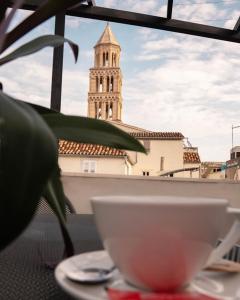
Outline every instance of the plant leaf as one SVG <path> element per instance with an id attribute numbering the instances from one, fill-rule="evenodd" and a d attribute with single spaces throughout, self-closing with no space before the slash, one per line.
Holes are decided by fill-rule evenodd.
<path id="1" fill-rule="evenodd" d="M 146 151 L 142 144 L 136 139 L 120 129 L 105 121 L 85 117 L 75 116 L 68 116 L 45 107 L 38 105 L 25 102 L 34 108 L 42 116 L 54 133 L 58 139 L 63 139 L 78 142 L 95 144 L 99 144 L 111 147 L 120 149 L 124 149 L 146 153 Z M 14 100 L 17 101 L 22 101 L 20 100 Z"/>
<path id="2" fill-rule="evenodd" d="M 24 103 L 14 101 L 4 93 L 0 92 L 0 183 L 0 250 L 2 249 L 18 236 L 29 223 L 36 209 L 40 197 L 49 177 L 57 163 L 57 144 L 54 136 L 38 113 L 29 106 Z"/>
<path id="3" fill-rule="evenodd" d="M 146 151 L 142 144 L 136 139 L 131 136 L 125 132 L 105 121 L 85 117 L 73 116 L 69 116 L 61 114 L 47 114 L 42 116 L 46 122 L 53 131 L 58 139 L 62 139 L 85 143 L 98 144 L 120 149 L 124 149 L 146 153 Z"/>
<path id="4" fill-rule="evenodd" d="M 54 206 L 59 206 L 59 208 L 64 219 L 65 221 L 66 219 L 66 198 L 63 187 L 61 179 L 61 175 L 59 166 L 57 165 L 54 171 L 49 179 L 48 184 L 49 182 L 49 186 L 52 186 L 54 191 L 55 197 L 58 201 L 58 205 L 56 205 Z M 53 208 L 52 206 L 53 206 L 51 201 L 49 201 L 50 207 Z"/>
<path id="5" fill-rule="evenodd" d="M 22 22 L 6 35 L 6 38 L 1 52 L 0 53 L 2 52 L 15 42 L 22 37 L 27 33 L 45 21 L 59 13 L 77 4 L 84 2 L 84 0 L 49 0 L 41 6 L 33 13 Z"/>
<path id="6" fill-rule="evenodd" d="M 66 225 L 65 204 L 65 195 L 63 191 L 62 183 L 60 179 L 60 175 L 59 168 L 57 168 L 53 173 L 47 184 L 43 193 L 43 197 L 45 198 L 47 202 L 54 212 L 58 219 L 60 224 L 61 230 L 65 245 L 65 254 L 66 252 L 67 257 L 74 255 L 74 248 L 69 234 Z"/>
<path id="7" fill-rule="evenodd" d="M 54 35 L 46 35 L 37 38 L 23 45 L 4 57 L 3 56 L 0 60 L 0 65 L 2 65 L 8 62 L 24 56 L 29 55 L 38 51 L 48 46 L 55 47 L 57 47 L 61 45 L 65 42 L 67 42 L 71 48 L 73 52 L 75 59 L 75 61 L 77 61 L 78 55 L 78 46 L 70 40 L 60 36 Z"/>

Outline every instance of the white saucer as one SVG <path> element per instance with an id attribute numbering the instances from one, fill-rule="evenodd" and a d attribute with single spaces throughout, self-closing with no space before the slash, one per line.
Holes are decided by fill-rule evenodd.
<path id="1" fill-rule="evenodd" d="M 68 258 L 60 263 L 55 270 L 55 277 L 58 283 L 64 291 L 77 299 L 88 300 L 109 300 L 106 292 L 104 288 L 106 284 L 93 285 L 80 284 L 70 281 L 66 276 L 67 272 L 75 271 L 87 267 L 99 267 L 110 268 L 113 264 L 106 251 L 96 251 L 94 252 L 85 253 Z M 232 274 L 228 273 L 212 272 L 201 272 L 193 281 L 187 289 L 189 291 L 196 291 L 215 298 L 225 300 L 240 300 L 240 273 L 236 273 Z M 115 271 L 113 279 L 107 283 L 107 285 L 118 289 L 129 290 L 137 290 L 125 282 L 119 272 Z"/>

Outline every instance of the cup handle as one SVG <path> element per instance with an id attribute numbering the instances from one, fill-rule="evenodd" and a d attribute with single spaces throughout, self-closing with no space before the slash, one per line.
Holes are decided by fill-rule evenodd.
<path id="1" fill-rule="evenodd" d="M 233 224 L 228 233 L 225 237 L 222 242 L 217 248 L 213 250 L 209 257 L 205 267 L 208 267 L 219 260 L 226 254 L 230 251 L 233 246 L 239 241 L 240 237 L 240 209 L 229 207 L 227 208 L 227 212 L 228 214 L 232 214 L 234 215 L 236 219 Z"/>

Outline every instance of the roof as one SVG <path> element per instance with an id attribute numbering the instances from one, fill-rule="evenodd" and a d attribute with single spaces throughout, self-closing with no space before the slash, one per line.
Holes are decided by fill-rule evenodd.
<path id="1" fill-rule="evenodd" d="M 183 159 L 185 164 L 186 163 L 201 163 L 199 155 L 197 152 L 184 152 Z"/>
<path id="2" fill-rule="evenodd" d="M 102 35 L 95 46 L 95 47 L 101 44 L 112 44 L 116 45 L 120 47 L 120 45 L 116 39 L 110 27 L 109 23 L 107 23 L 107 26 L 106 26 L 104 31 Z"/>
<path id="3" fill-rule="evenodd" d="M 129 134 L 138 139 L 148 139 L 165 140 L 181 140 L 185 137 L 179 132 L 131 132 Z"/>
<path id="4" fill-rule="evenodd" d="M 204 161 L 206 162 L 202 162 L 202 165 L 207 166 L 212 166 L 213 167 L 220 166 L 226 162 L 209 161 Z"/>
<path id="5" fill-rule="evenodd" d="M 89 156 L 87 155 L 96 156 L 102 156 L 119 157 L 123 157 L 127 155 L 125 151 L 105 146 L 99 145 L 81 143 L 73 142 L 63 140 L 59 140 L 59 154 L 66 155 L 84 155 Z"/>

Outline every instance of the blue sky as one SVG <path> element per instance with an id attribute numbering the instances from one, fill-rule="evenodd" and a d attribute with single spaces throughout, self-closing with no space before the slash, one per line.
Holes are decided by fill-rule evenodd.
<path id="1" fill-rule="evenodd" d="M 240 109 L 240 73 L 239 44 L 226 42 L 126 25 L 111 23 L 111 28 L 122 47 L 121 60 L 121 67 L 123 75 L 123 122 L 156 131 L 178 131 L 188 138 L 193 145 L 198 147 L 202 161 L 224 161 L 228 159 L 231 145 L 231 125 L 240 125 L 239 113 Z M 79 60 L 76 65 L 68 47 L 65 47 L 62 104 L 62 111 L 69 114 L 86 115 L 87 111 L 87 100 L 89 68 L 93 66 L 94 53 L 93 48 L 106 26 L 105 22 L 79 18 L 67 17 L 66 36 L 76 42 L 80 48 Z M 45 49 L 37 54 L 25 58 L 1 68 L 0 73 L 0 79 L 3 83 L 5 91 L 21 99 L 49 106 L 50 100 L 52 49 Z M 175 0 L 173 18 L 228 28 L 233 28 L 240 14 L 240 0 Z M 166 12 L 166 1 L 156 0 L 143 0 L 139 1 L 131 0 L 122 1 L 114 0 L 96 0 L 97 5 L 165 16 Z M 53 33 L 53 21 L 52 19 L 24 38 L 21 43 L 41 34 Z M 240 145 L 240 129 L 235 129 L 234 134 L 235 145 Z M 30 12 L 22 12 L 16 17 L 16 23 Z"/>

